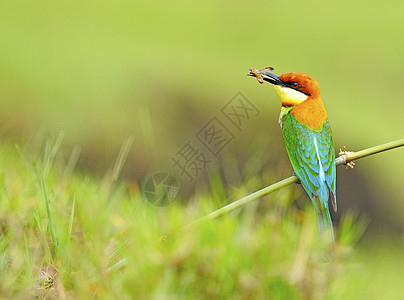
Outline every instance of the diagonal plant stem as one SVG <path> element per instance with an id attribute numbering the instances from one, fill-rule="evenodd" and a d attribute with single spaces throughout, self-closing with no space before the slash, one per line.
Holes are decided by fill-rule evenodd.
<path id="1" fill-rule="evenodd" d="M 258 199 L 264 196 L 294 183 L 298 182 L 298 177 L 294 175 L 289 177 L 271 185 L 246 196 L 210 213 L 203 217 L 180 228 L 181 230 L 192 227 L 192 226 L 207 220 L 211 220 L 217 218 L 250 202 Z M 336 158 L 336 165 L 346 164 L 346 165 L 353 161 L 353 159 L 357 159 L 392 149 L 404 146 L 404 138 L 396 141 L 384 144 L 369 148 L 356 152 L 341 151 L 340 156 Z M 127 265 L 127 259 L 125 258 L 108 268 L 107 272 L 118 270 Z"/>
<path id="2" fill-rule="evenodd" d="M 400 139 L 395 141 L 379 145 L 362 150 L 355 152 L 342 152 L 339 157 L 336 158 L 336 165 L 345 164 L 345 165 L 350 162 L 351 162 L 356 159 L 362 158 L 382 152 L 396 148 L 404 146 L 404 139 Z"/>
<path id="3" fill-rule="evenodd" d="M 229 212 L 250 202 L 258 199 L 273 192 L 292 184 L 298 182 L 298 177 L 294 175 L 289 177 L 246 196 L 208 214 L 192 223 L 193 224 L 201 222 L 207 220 L 211 220 L 219 217 Z M 355 152 L 345 151 L 341 151 L 339 157 L 336 158 L 336 165 L 340 165 L 342 164 L 347 165 L 351 167 L 353 166 L 353 160 L 376 154 L 382 152 L 396 148 L 404 146 L 404 139 L 400 139 L 395 141 L 376 146 Z"/>

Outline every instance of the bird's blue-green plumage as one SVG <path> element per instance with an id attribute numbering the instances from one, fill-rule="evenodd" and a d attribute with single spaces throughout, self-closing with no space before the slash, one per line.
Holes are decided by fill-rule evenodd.
<path id="1" fill-rule="evenodd" d="M 332 241 L 334 240 L 332 227 L 332 223 L 329 210 L 329 203 L 331 203 L 335 211 L 337 210 L 336 201 L 336 172 L 334 146 L 331 130 L 328 120 L 323 124 L 322 129 L 316 130 L 312 129 L 298 121 L 290 111 L 290 109 L 284 109 L 280 118 L 284 140 L 288 155 L 293 168 L 296 175 L 315 206 L 318 218 L 319 227 L 322 233 L 328 232 Z"/>

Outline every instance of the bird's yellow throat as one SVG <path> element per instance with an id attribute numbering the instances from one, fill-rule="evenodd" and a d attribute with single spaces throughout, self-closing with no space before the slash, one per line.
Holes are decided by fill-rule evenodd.
<path id="1" fill-rule="evenodd" d="M 274 87 L 281 100 L 283 106 L 293 106 L 301 103 L 305 101 L 308 97 L 308 96 L 303 93 L 293 89 L 276 85 Z"/>

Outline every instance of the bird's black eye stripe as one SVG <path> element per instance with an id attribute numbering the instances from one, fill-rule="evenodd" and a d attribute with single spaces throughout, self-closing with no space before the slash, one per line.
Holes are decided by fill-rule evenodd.
<path id="1" fill-rule="evenodd" d="M 308 96 L 310 96 L 310 94 L 305 91 L 298 82 L 290 81 L 286 82 L 285 81 L 285 86 L 296 90 L 303 93 Z"/>

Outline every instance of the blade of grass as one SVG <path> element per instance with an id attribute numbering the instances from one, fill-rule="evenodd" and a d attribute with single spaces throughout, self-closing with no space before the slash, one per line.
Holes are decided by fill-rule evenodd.
<path id="1" fill-rule="evenodd" d="M 39 232 L 42 232 L 42 226 L 40 221 L 39 216 L 36 210 L 33 213 L 34 218 Z"/>
<path id="2" fill-rule="evenodd" d="M 71 211 L 69 222 L 68 232 L 67 237 L 67 243 L 70 243 L 72 235 L 73 224 L 74 220 L 75 207 L 76 197 L 74 193 L 73 199 Z"/>
<path id="3" fill-rule="evenodd" d="M 125 162 L 129 153 L 129 152 L 134 140 L 134 136 L 132 135 L 131 135 L 124 141 L 122 145 L 116 161 L 113 169 L 112 176 L 112 181 L 116 181 L 118 178 Z"/>
<path id="4" fill-rule="evenodd" d="M 50 206 L 50 201 L 45 183 L 42 172 L 37 172 L 40 174 L 38 174 L 40 179 L 41 185 L 43 192 L 46 208 L 48 219 L 48 229 L 50 233 L 53 245 L 56 251 L 58 243 L 56 235 L 51 211 Z"/>
<path id="5" fill-rule="evenodd" d="M 75 145 L 73 149 L 70 156 L 68 161 L 66 165 L 63 173 L 63 177 L 66 178 L 70 177 L 73 172 L 74 168 L 75 168 L 80 156 L 81 151 L 81 147 L 79 145 Z"/>
<path id="6" fill-rule="evenodd" d="M 65 132 L 61 131 L 56 139 L 54 143 L 49 150 L 50 151 L 45 151 L 44 164 L 43 173 L 46 175 L 48 175 L 52 165 L 54 159 L 60 147 L 64 137 L 64 133 Z"/>

